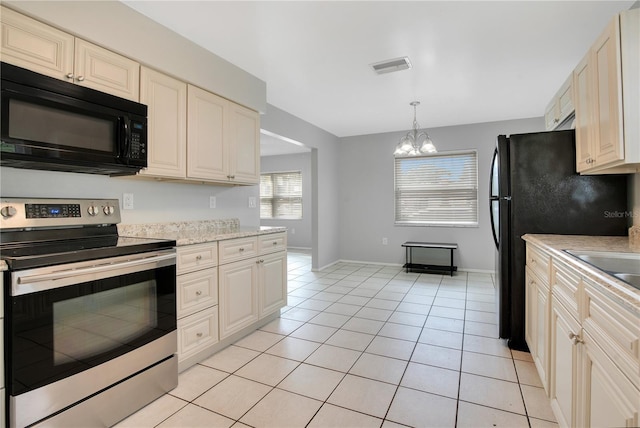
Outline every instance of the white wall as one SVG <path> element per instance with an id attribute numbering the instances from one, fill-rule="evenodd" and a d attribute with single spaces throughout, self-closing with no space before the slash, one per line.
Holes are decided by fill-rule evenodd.
<path id="1" fill-rule="evenodd" d="M 312 149 L 311 161 L 313 174 L 312 181 L 312 244 L 313 269 L 322 268 L 339 260 L 339 212 L 338 199 L 339 185 L 339 148 L 340 142 L 337 137 L 274 106 L 268 105 L 266 114 L 261 117 L 261 128 L 299 142 Z"/>
<path id="2" fill-rule="evenodd" d="M 400 245 L 406 241 L 454 242 L 460 246 L 455 255 L 456 264 L 462 269 L 494 271 L 494 260 L 495 246 L 492 237 L 488 206 L 490 164 L 498 135 L 540 131 L 544 129 L 543 118 L 527 119 L 446 127 L 429 129 L 429 133 L 439 152 L 469 149 L 476 149 L 478 153 L 478 194 L 479 228 L 431 227 L 394 226 L 394 148 L 404 132 L 357 136 L 342 139 L 339 155 L 340 169 L 339 201 L 340 207 L 340 258 L 347 260 L 404 264 L 404 249 Z M 382 245 L 382 237 L 388 238 L 388 245 Z"/>
<path id="3" fill-rule="evenodd" d="M 302 219 L 260 219 L 261 225 L 268 226 L 279 226 L 288 228 L 288 247 L 310 249 L 312 248 L 312 208 L 313 204 L 312 197 L 312 182 L 311 159 L 311 152 L 289 155 L 267 156 L 261 158 L 261 173 L 300 171 L 302 175 L 302 202 L 303 208 Z"/>

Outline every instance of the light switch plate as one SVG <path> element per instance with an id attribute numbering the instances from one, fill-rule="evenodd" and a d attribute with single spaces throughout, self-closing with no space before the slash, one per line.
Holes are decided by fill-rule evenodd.
<path id="1" fill-rule="evenodd" d="M 209 207 L 212 209 L 216 208 L 216 197 L 214 196 L 210 196 L 209 199 Z"/>

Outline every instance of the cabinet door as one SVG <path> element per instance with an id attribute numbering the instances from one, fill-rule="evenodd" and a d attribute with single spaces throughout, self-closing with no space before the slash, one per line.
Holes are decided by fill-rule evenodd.
<path id="1" fill-rule="evenodd" d="M 148 106 L 148 167 L 139 173 L 142 175 L 178 178 L 186 178 L 186 147 L 187 85 L 183 82 L 142 66 L 141 75 L 140 101 Z"/>
<path id="2" fill-rule="evenodd" d="M 582 399 L 584 404 L 580 407 L 586 410 L 583 415 L 584 420 L 576 422 L 581 426 L 602 427 L 640 427 L 640 392 L 619 369 L 615 366 L 606 353 L 594 340 L 589 334 L 585 332 L 583 350 L 584 371 L 583 392 Z"/>
<path id="3" fill-rule="evenodd" d="M 579 388 L 578 384 L 579 358 L 578 347 L 574 343 L 574 336 L 581 334 L 580 325 L 556 299 L 552 296 L 550 329 L 551 333 L 550 350 L 550 369 L 549 390 L 552 408 L 560 426 L 565 427 L 576 426 L 577 404 L 576 395 Z"/>
<path id="4" fill-rule="evenodd" d="M 5 7 L 0 7 L 1 14 L 0 18 L 2 35 L 1 42 L 2 61 L 59 79 L 68 80 L 67 74 L 73 74 L 74 42 L 74 36 L 25 16 Z"/>
<path id="5" fill-rule="evenodd" d="M 287 262 L 286 251 L 267 255 L 260 258 L 259 274 L 260 306 L 259 314 L 260 318 L 270 314 L 287 305 Z"/>
<path id="6" fill-rule="evenodd" d="M 260 169 L 260 145 L 259 136 L 260 126 L 259 113 L 241 106 L 234 103 L 230 103 L 229 138 L 229 147 L 231 148 L 230 165 L 230 172 L 233 181 L 237 182 L 255 184 L 259 183 Z"/>
<path id="7" fill-rule="evenodd" d="M 573 91 L 573 99 L 575 107 L 576 157 L 576 166 L 578 172 L 583 171 L 593 166 L 592 139 L 593 117 L 590 106 L 592 105 L 589 98 L 591 92 L 590 88 L 591 82 L 590 77 L 589 52 L 577 66 L 574 72 Z"/>
<path id="8" fill-rule="evenodd" d="M 594 93 L 595 117 L 594 121 L 595 137 L 595 157 L 598 165 L 603 165 L 618 160 L 624 159 L 624 143 L 622 138 L 622 124 L 620 116 L 622 109 L 622 89 L 618 71 L 620 66 L 620 51 L 619 20 L 617 16 L 611 22 L 592 48 L 593 54 L 592 58 L 593 64 Z"/>
<path id="9" fill-rule="evenodd" d="M 225 338 L 258 320 L 258 279 L 257 274 L 258 266 L 256 258 L 228 264 L 219 267 L 219 300 L 220 322 L 220 339 Z"/>
<path id="10" fill-rule="evenodd" d="M 225 128 L 228 115 L 229 101 L 216 95 L 188 84 L 187 155 L 187 177 L 192 178 L 227 181 L 229 173 L 228 160 L 228 150 L 225 132 Z"/>
<path id="11" fill-rule="evenodd" d="M 527 266 L 526 273 L 526 339 L 533 359 L 542 383 L 547 393 L 549 392 L 548 383 L 548 342 L 549 337 L 548 324 L 550 305 L 550 292 L 548 286 L 535 276 Z"/>
<path id="12" fill-rule="evenodd" d="M 75 50 L 74 83 L 138 102 L 139 98 L 140 67 L 139 63 L 89 42 L 76 38 L 75 43 Z"/>

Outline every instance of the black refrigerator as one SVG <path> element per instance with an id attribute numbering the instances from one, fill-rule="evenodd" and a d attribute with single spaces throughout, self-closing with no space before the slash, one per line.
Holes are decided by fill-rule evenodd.
<path id="1" fill-rule="evenodd" d="M 492 229 L 496 248 L 496 296 L 499 337 L 508 339 L 508 347 L 518 350 L 528 350 L 525 339 L 525 242 L 521 238 L 524 234 L 533 233 L 576 235 L 602 235 L 617 236 L 626 235 L 628 226 L 626 217 L 611 214 L 616 212 L 621 213 L 627 211 L 627 180 L 625 175 L 579 175 L 576 171 L 574 130 L 567 130 L 505 136 L 499 135 L 491 167 L 490 188 L 490 209 Z"/>

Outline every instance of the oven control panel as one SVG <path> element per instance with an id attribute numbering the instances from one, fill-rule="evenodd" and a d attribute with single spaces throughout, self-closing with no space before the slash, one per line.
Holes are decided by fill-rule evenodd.
<path id="1" fill-rule="evenodd" d="M 24 198 L 0 198 L 0 229 L 4 230 L 9 229 L 40 228 L 67 226 L 65 227 L 108 224 L 116 224 L 120 222 L 119 200 L 115 199 L 46 199 Z"/>

